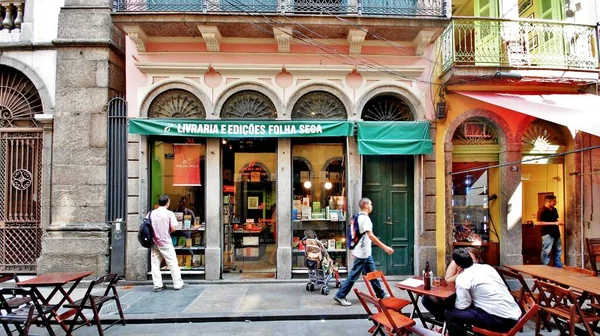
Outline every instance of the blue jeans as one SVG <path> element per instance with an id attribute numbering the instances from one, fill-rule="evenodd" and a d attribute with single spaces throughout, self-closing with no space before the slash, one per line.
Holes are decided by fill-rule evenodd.
<path id="1" fill-rule="evenodd" d="M 467 336 L 467 325 L 475 326 L 492 331 L 501 332 L 506 332 L 515 326 L 518 321 L 499 317 L 485 312 L 483 309 L 472 306 L 464 310 L 460 310 L 455 308 L 447 310 L 445 313 L 445 320 L 447 324 L 448 332 L 450 336 Z"/>
<path id="2" fill-rule="evenodd" d="M 553 248 L 554 249 L 554 253 L 555 267 L 562 268 L 563 266 L 561 261 L 562 249 L 561 237 L 553 237 L 548 234 L 542 236 L 542 246 L 541 259 L 543 265 L 548 265 L 550 261 L 550 254 Z"/>
<path id="3" fill-rule="evenodd" d="M 346 280 L 343 282 L 342 286 L 335 296 L 340 299 L 342 299 L 346 297 L 352 288 L 354 284 L 359 278 L 362 275 L 376 270 L 374 260 L 372 256 L 370 256 L 364 259 L 359 258 L 355 258 L 352 269 Z M 374 280 L 370 281 L 377 297 L 380 298 L 384 296 L 384 292 L 378 280 Z"/>

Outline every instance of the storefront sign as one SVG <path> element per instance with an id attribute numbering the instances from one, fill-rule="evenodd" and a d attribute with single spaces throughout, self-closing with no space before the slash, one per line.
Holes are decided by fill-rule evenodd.
<path id="1" fill-rule="evenodd" d="M 173 168 L 173 186 L 201 186 L 200 167 L 200 162 L 202 150 L 202 145 L 198 144 L 173 144 L 174 155 Z"/>
<path id="2" fill-rule="evenodd" d="M 195 137 L 241 137 L 245 138 L 262 137 L 301 137 L 350 136 L 354 130 L 352 121 L 309 120 L 305 121 L 275 120 L 250 120 L 246 121 L 220 120 L 198 120 L 176 119 L 129 119 L 129 133 L 135 134 Z"/>

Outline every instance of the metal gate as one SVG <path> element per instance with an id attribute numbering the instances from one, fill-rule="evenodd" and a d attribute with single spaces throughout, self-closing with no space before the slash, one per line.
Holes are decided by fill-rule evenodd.
<path id="1" fill-rule="evenodd" d="M 42 236 L 41 219 L 41 197 L 43 134 L 41 130 L 14 129 L 0 129 L 0 272 L 25 273 L 36 273 L 36 259 L 40 256 Z"/>

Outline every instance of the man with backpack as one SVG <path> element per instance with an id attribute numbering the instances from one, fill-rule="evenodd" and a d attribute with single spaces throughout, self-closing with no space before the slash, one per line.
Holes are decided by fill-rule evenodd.
<path id="1" fill-rule="evenodd" d="M 372 243 L 380 247 L 389 255 L 393 254 L 394 250 L 379 240 L 373 233 L 373 225 L 369 215 L 373 209 L 373 205 L 371 200 L 367 198 L 362 198 L 359 202 L 360 211 L 356 218 L 358 224 L 360 237 L 356 245 L 349 244 L 349 248 L 353 248 L 352 252 L 354 259 L 352 268 L 347 278 L 340 289 L 334 297 L 334 300 L 343 306 L 351 306 L 351 303 L 345 298 L 361 275 L 377 270 L 372 255 Z M 378 280 L 373 280 L 371 283 L 377 297 L 382 298 L 386 297 L 387 295 L 382 288 Z M 348 241 L 353 237 L 347 237 Z"/>
<path id="2" fill-rule="evenodd" d="M 151 249 L 151 270 L 153 283 L 155 292 L 159 292 L 167 287 L 163 285 L 160 267 L 163 257 L 169 268 L 173 282 L 174 289 L 178 290 L 188 286 L 182 281 L 181 272 L 178 263 L 176 254 L 170 234 L 177 229 L 178 222 L 173 212 L 168 209 L 170 203 L 170 199 L 168 195 L 161 195 L 158 199 L 159 207 L 149 213 L 154 235 L 154 243 Z"/>

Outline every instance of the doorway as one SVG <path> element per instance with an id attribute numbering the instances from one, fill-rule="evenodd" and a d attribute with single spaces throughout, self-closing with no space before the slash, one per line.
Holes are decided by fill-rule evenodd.
<path id="1" fill-rule="evenodd" d="M 394 255 L 388 255 L 378 248 L 373 248 L 373 256 L 378 269 L 389 275 L 398 275 L 413 274 L 414 219 L 413 156 L 378 156 L 364 155 L 363 160 L 363 196 L 373 200 L 373 211 L 370 216 L 373 223 L 374 234 L 385 244 L 395 249 Z"/>
<path id="2" fill-rule="evenodd" d="M 277 139 L 222 139 L 223 162 L 222 166 L 223 188 L 223 278 L 231 279 L 276 278 L 276 252 L 275 221 L 276 215 Z"/>

